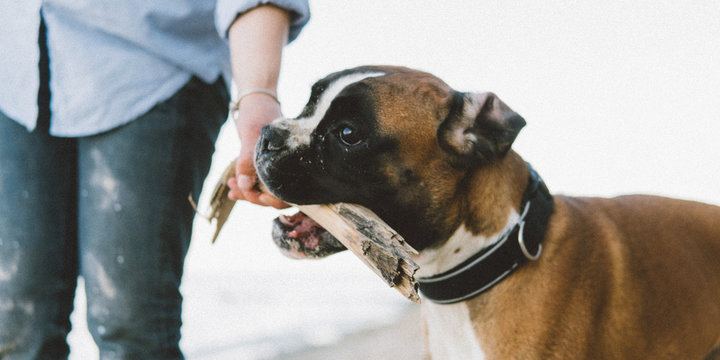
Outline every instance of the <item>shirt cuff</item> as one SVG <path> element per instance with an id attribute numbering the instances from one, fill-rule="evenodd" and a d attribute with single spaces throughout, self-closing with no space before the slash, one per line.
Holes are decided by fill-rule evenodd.
<path id="1" fill-rule="evenodd" d="M 218 32 L 222 38 L 227 39 L 229 29 L 239 14 L 246 12 L 260 5 L 271 4 L 289 11 L 291 15 L 291 19 L 288 37 L 288 44 L 296 39 L 302 29 L 308 22 L 310 18 L 310 12 L 308 0 L 248 0 L 244 1 L 232 0 L 218 0 L 216 5 L 215 20 L 216 27 Z"/>

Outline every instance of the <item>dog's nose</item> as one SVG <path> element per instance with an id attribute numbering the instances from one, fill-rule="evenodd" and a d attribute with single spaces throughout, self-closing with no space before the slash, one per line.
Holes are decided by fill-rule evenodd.
<path id="1" fill-rule="evenodd" d="M 286 140 L 289 133 L 287 130 L 277 128 L 269 126 L 265 126 L 262 131 L 261 136 L 261 150 L 268 152 L 276 152 L 281 151 L 286 148 Z"/>

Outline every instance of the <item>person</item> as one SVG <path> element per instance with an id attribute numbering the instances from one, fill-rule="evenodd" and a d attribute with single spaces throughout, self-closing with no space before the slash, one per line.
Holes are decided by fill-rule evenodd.
<path id="1" fill-rule="evenodd" d="M 0 165 L 0 359 L 66 359 L 70 351 L 66 341 L 78 275 L 84 279 L 87 301 L 88 327 L 103 359 L 175 359 L 184 357 L 179 347 L 182 299 L 179 289 L 194 213 L 186 196 L 198 196 L 207 173 L 219 128 L 227 120 L 230 82 L 233 77 L 241 95 L 237 109 L 238 134 L 244 142 L 255 143 L 260 127 L 281 114 L 275 94 L 283 46 L 296 38 L 310 17 L 308 0 L 180 0 L 102 2 L 86 0 L 30 0 L 0 2 Z M 251 201 L 282 207 L 282 202 L 257 194 Z M 242 146 L 244 159 L 252 146 Z"/>

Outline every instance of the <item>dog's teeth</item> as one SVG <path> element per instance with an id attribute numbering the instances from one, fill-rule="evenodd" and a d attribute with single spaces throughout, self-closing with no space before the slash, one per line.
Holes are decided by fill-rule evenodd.
<path id="1" fill-rule="evenodd" d="M 291 220 L 289 216 L 284 215 L 280 215 L 277 219 L 281 222 L 280 223 L 286 226 L 291 226 L 293 225 L 293 221 Z"/>

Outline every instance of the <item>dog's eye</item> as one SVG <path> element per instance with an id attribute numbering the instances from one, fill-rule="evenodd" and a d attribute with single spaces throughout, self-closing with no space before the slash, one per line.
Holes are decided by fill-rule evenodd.
<path id="1" fill-rule="evenodd" d="M 346 145 L 350 146 L 359 144 L 363 139 L 361 132 L 351 127 L 343 127 L 339 132 L 338 136 L 342 142 Z"/>

